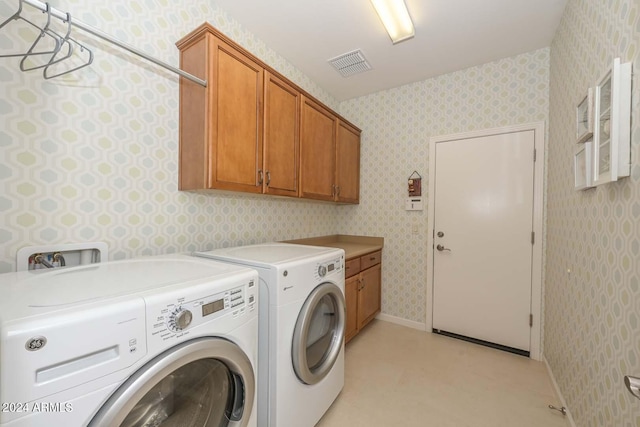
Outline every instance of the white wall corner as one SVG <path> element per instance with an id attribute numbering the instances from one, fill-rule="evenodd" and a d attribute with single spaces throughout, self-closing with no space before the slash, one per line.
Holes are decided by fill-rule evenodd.
<path id="1" fill-rule="evenodd" d="M 394 316 L 382 313 L 381 313 L 376 316 L 376 319 L 396 324 L 423 331 L 426 331 L 426 327 L 425 323 L 418 322 L 409 320 Z"/>

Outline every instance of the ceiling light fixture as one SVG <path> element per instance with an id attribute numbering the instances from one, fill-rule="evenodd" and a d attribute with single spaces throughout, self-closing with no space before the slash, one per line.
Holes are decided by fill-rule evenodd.
<path id="1" fill-rule="evenodd" d="M 404 0 L 371 0 L 371 1 L 379 17 L 386 29 L 393 43 L 396 44 L 400 42 L 414 37 L 415 32 L 413 24 Z"/>

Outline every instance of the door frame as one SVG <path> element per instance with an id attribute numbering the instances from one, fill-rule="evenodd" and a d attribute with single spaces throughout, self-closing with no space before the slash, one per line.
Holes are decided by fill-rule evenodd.
<path id="1" fill-rule="evenodd" d="M 433 322 L 433 282 L 434 260 L 434 234 L 436 153 L 436 144 L 448 141 L 473 138 L 525 131 L 534 131 L 534 147 L 536 154 L 536 160 L 534 164 L 533 221 L 533 230 L 535 234 L 535 242 L 533 246 L 532 261 L 531 313 L 533 314 L 533 325 L 531 329 L 530 348 L 530 357 L 535 360 L 542 361 L 542 348 L 541 344 L 542 328 L 543 250 L 544 199 L 545 167 L 545 122 L 536 122 L 526 124 L 487 129 L 461 133 L 429 137 L 429 170 L 428 193 L 427 263 L 428 267 L 426 293 L 426 314 L 425 325 L 427 332 L 432 332 Z"/>

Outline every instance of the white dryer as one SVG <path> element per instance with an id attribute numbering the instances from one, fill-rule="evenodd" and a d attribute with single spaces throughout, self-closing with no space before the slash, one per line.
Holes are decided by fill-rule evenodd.
<path id="1" fill-rule="evenodd" d="M 344 332 L 345 322 L 344 287 L 344 251 L 339 249 L 280 243 L 268 243 L 249 246 L 221 249 L 193 254 L 199 256 L 255 268 L 260 276 L 258 408 L 258 425 L 273 427 L 310 427 L 316 424 L 337 397 L 344 385 Z"/>
<path id="2" fill-rule="evenodd" d="M 77 267 L 38 274 L 25 272 L 0 275 L 0 400 L 3 406 L 0 412 L 0 427 L 160 426 L 218 427 L 223 426 L 256 426 L 256 388 L 258 276 L 255 270 L 200 260 L 188 255 L 143 258 Z"/>

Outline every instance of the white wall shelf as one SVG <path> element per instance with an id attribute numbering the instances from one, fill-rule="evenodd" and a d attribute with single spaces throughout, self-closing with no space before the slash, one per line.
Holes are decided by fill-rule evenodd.
<path id="1" fill-rule="evenodd" d="M 593 185 L 596 186 L 615 181 L 630 174 L 630 125 L 631 103 L 631 63 L 621 64 L 620 59 L 616 58 L 611 69 L 597 82 L 595 90 L 594 115 L 595 115 L 592 163 L 593 167 Z"/>

